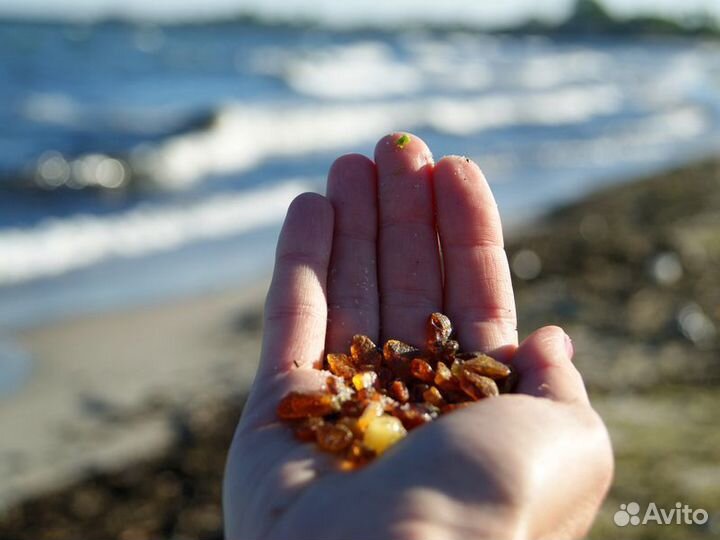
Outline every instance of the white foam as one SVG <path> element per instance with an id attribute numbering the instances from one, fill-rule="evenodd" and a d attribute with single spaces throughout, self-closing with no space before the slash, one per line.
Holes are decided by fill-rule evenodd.
<path id="1" fill-rule="evenodd" d="M 389 45 L 377 41 L 356 43 L 348 46 L 328 47 L 310 54 L 303 55 L 299 58 L 288 58 L 280 64 L 285 79 L 291 88 L 303 94 L 321 98 L 344 99 L 373 98 L 398 95 L 404 95 L 418 91 L 421 87 L 422 75 L 414 66 L 396 60 Z"/>
<path id="2" fill-rule="evenodd" d="M 201 240 L 238 234 L 280 221 L 292 199 L 312 184 L 307 180 L 295 179 L 264 189 L 238 193 L 215 195 L 200 201 L 182 205 L 144 205 L 128 211 L 110 216 L 98 216 L 80 215 L 60 220 L 48 220 L 30 228 L 3 229 L 0 233 L 0 285 L 7 285 L 60 274 L 116 257 L 135 257 L 165 251 Z"/>
<path id="3" fill-rule="evenodd" d="M 375 103 L 332 103 L 285 106 L 273 105 L 253 106 L 231 105 L 221 109 L 213 126 L 209 129 L 172 138 L 146 150 L 133 163 L 134 167 L 143 171 L 160 186 L 167 188 L 184 188 L 210 175 L 249 170 L 270 159 L 285 156 L 300 156 L 314 152 L 329 152 L 360 145 L 377 139 L 378 134 L 398 129 L 410 130 L 429 126 L 445 134 L 464 135 L 489 129 L 519 125 L 558 125 L 584 122 L 595 116 L 612 113 L 621 106 L 621 95 L 617 88 L 609 84 L 588 85 L 569 85 L 560 89 L 509 94 L 495 93 L 469 98 L 451 97 L 415 98 Z"/>

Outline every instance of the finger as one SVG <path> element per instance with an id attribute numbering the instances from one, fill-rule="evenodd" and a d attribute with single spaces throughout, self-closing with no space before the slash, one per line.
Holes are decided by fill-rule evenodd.
<path id="1" fill-rule="evenodd" d="M 433 182 L 437 213 L 437 222 L 442 250 L 445 275 L 444 308 L 456 327 L 459 341 L 467 348 L 487 352 L 517 344 L 516 316 L 511 278 L 506 254 L 503 247 L 503 237 L 499 213 L 490 188 L 482 173 L 475 163 L 465 157 L 449 156 L 439 161 L 435 167 Z"/>
<path id="2" fill-rule="evenodd" d="M 418 345 L 423 342 L 425 321 L 431 312 L 440 310 L 442 303 L 442 283 L 437 238 L 433 215 L 433 200 L 431 179 L 432 159 L 430 152 L 424 142 L 415 136 L 404 134 L 392 134 L 381 139 L 374 150 L 378 173 L 379 224 L 378 239 L 378 266 L 380 286 L 381 339 L 396 338 Z"/>
<path id="3" fill-rule="evenodd" d="M 328 277 L 328 323 L 326 345 L 328 351 L 347 351 L 353 334 L 361 333 L 369 336 L 374 340 L 378 339 L 379 316 L 376 257 L 377 215 L 377 185 L 375 165 L 372 161 L 362 155 L 346 155 L 335 161 L 328 174 L 327 196 L 334 208 L 334 228 L 332 252 Z"/>
<path id="4" fill-rule="evenodd" d="M 333 228 L 333 210 L 328 200 L 321 195 L 306 193 L 297 197 L 290 206 L 279 238 L 276 252 L 275 269 L 265 305 L 263 346 L 258 377 L 262 379 L 298 367 L 309 367 L 321 360 L 324 347 L 327 316 L 326 291 L 327 270 L 330 257 Z"/>
<path id="5" fill-rule="evenodd" d="M 546 397 L 558 401 L 578 402 L 588 403 L 588 397 L 582 378 L 572 362 L 573 350 L 571 340 L 560 327 L 553 326 L 547 326 L 536 331 L 524 340 L 518 349 L 512 362 L 519 375 L 518 392 L 540 397 Z"/>

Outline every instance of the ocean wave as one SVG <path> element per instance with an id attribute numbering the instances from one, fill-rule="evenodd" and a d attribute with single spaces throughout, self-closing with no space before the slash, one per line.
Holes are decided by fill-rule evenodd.
<path id="1" fill-rule="evenodd" d="M 171 138 L 157 145 L 146 147 L 131 159 L 132 166 L 155 184 L 168 189 L 186 188 L 209 176 L 249 170 L 272 158 L 303 155 L 318 152 L 336 151 L 370 142 L 380 134 L 401 128 L 408 130 L 430 128 L 447 135 L 461 136 L 486 130 L 523 125 L 566 125 L 584 122 L 596 116 L 612 114 L 621 107 L 621 92 L 609 83 L 588 85 L 571 85 L 550 91 L 525 92 L 512 94 L 496 93 L 466 98 L 450 97 L 416 98 L 398 101 L 385 101 L 377 103 L 307 104 L 292 106 L 266 105 L 262 106 L 230 105 L 221 110 L 211 128 Z"/>
<path id="2" fill-rule="evenodd" d="M 199 201 L 181 205 L 152 205 L 147 203 L 122 213 L 105 216 L 79 215 L 63 219 L 48 220 L 32 227 L 0 230 L 0 287 L 64 273 L 117 257 L 136 257 L 174 249 L 200 240 L 225 237 L 239 234 L 280 221 L 292 199 L 315 184 L 309 179 L 290 179 L 276 185 L 252 191 L 215 195 Z"/>
<path id="3" fill-rule="evenodd" d="M 348 101 L 402 96 L 407 97 L 428 92 L 482 92 L 493 86 L 509 86 L 522 90 L 537 90 L 574 84 L 603 82 L 613 65 L 612 58 L 608 53 L 581 47 L 558 51 L 544 50 L 540 47 L 530 55 L 514 55 L 502 50 L 503 38 L 458 33 L 441 40 L 427 36 L 404 36 L 400 41 L 402 55 L 398 53 L 389 43 L 378 40 L 364 40 L 351 43 L 315 48 L 290 49 L 279 47 L 264 47 L 254 52 L 248 64 L 256 73 L 279 77 L 296 93 L 316 98 Z M 504 68 L 511 57 L 512 69 Z"/>

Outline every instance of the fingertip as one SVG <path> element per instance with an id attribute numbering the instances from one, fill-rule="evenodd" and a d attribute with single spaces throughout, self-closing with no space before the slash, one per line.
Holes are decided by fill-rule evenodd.
<path id="1" fill-rule="evenodd" d="M 332 207 L 326 197 L 320 194 L 313 192 L 305 192 L 296 196 L 291 203 L 288 210 L 288 213 L 294 213 L 315 210 L 321 214 L 329 212 L 332 213 Z"/>
<path id="2" fill-rule="evenodd" d="M 414 164 L 417 166 L 425 165 L 433 163 L 432 153 L 427 145 L 420 137 L 408 132 L 393 132 L 381 138 L 376 145 L 374 152 L 375 160 L 378 164 L 389 159 L 395 159 L 403 157 L 412 160 L 410 164 Z"/>
<path id="3" fill-rule="evenodd" d="M 290 204 L 287 213 L 285 223 L 285 228 L 295 226 L 299 226 L 307 230 L 315 232 L 328 231 L 332 235 L 333 219 L 334 211 L 332 205 L 326 197 L 317 193 L 310 192 L 306 192 L 297 196 Z"/>
<path id="4" fill-rule="evenodd" d="M 479 177 L 483 180 L 485 180 L 484 175 L 478 164 L 466 156 L 456 155 L 445 155 L 435 165 L 435 171 L 442 174 L 447 173 L 450 175 L 460 172 L 471 171 L 475 174 L 471 177 L 475 178 Z"/>
<path id="5" fill-rule="evenodd" d="M 373 161 L 364 155 L 356 153 L 350 153 L 338 157 L 332 164 L 329 171 L 328 178 L 340 180 L 348 179 L 353 180 L 359 177 L 370 174 L 374 175 L 375 171 L 375 165 Z"/>
<path id="6" fill-rule="evenodd" d="M 367 232 L 362 236 L 374 237 L 377 217 L 377 177 L 375 163 L 368 158 L 359 154 L 348 154 L 337 158 L 329 169 L 327 184 L 327 197 L 336 212 L 337 224 L 346 229 L 353 229 L 355 234 L 358 228 Z"/>

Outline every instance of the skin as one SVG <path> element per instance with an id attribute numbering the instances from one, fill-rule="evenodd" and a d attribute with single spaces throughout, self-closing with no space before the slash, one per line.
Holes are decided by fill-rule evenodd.
<path id="1" fill-rule="evenodd" d="M 471 160 L 453 155 L 434 163 L 425 143 L 414 135 L 401 149 L 395 142 L 404 134 L 396 133 L 379 140 L 373 161 L 360 155 L 343 155 L 330 168 L 326 196 L 302 194 L 290 206 L 278 244 L 275 270 L 266 305 L 263 350 L 257 377 L 229 453 L 224 489 L 225 532 L 229 540 L 321 540 L 390 539 L 396 540 L 541 539 L 561 540 L 585 536 L 612 479 L 613 457 L 606 428 L 589 403 L 582 379 L 572 363 L 572 344 L 561 328 L 549 326 L 536 331 L 518 346 L 512 286 L 497 207 L 483 174 Z M 336 470 L 336 458 L 295 440 L 289 429 L 275 420 L 276 403 L 290 390 L 322 390 L 327 373 L 315 369 L 326 351 L 346 351 L 353 333 L 365 333 L 378 342 L 392 337 L 421 345 L 427 316 L 435 310 L 449 314 L 463 348 L 484 351 L 511 363 L 521 376 L 517 394 L 483 400 L 414 431 L 374 463 L 350 474 Z"/>

